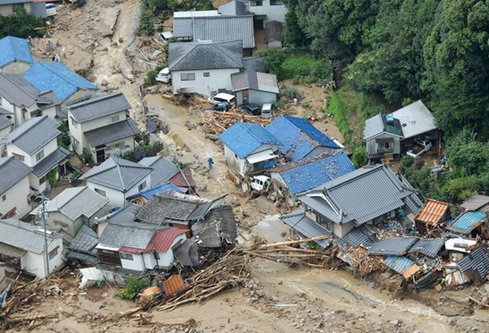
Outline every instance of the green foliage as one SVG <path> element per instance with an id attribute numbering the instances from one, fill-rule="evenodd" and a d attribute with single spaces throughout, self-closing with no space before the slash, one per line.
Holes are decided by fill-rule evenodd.
<path id="1" fill-rule="evenodd" d="M 57 167 L 48 172 L 48 173 L 46 176 L 47 179 L 49 184 L 51 187 L 55 187 L 57 180 L 57 176 L 59 171 L 59 167 Z"/>
<path id="2" fill-rule="evenodd" d="M 310 107 L 310 103 L 307 101 L 304 102 L 303 103 L 302 101 L 301 106 L 305 108 L 309 108 Z"/>
<path id="3" fill-rule="evenodd" d="M 66 149 L 67 149 L 71 142 L 69 130 L 68 120 L 66 120 L 61 122 L 60 126 L 57 128 L 60 130 L 61 134 L 57 137 L 58 145 L 59 145 Z"/>
<path id="4" fill-rule="evenodd" d="M 448 158 L 448 163 L 455 171 L 455 175 L 463 177 L 466 176 L 481 174 L 489 170 L 489 142 L 485 142 L 479 141 L 475 132 L 465 128 L 455 136 L 448 140 L 446 149 L 446 153 Z"/>
<path id="5" fill-rule="evenodd" d="M 148 9 L 142 9 L 141 12 L 139 25 L 135 32 L 136 35 L 141 36 L 150 36 L 154 34 L 155 33 L 154 26 L 154 15 L 152 11 Z"/>
<path id="6" fill-rule="evenodd" d="M 329 78 L 330 74 L 329 66 L 326 63 L 325 59 L 315 59 L 310 56 L 306 55 L 296 55 L 287 57 L 283 62 L 280 68 L 280 79 L 291 79 L 297 76 L 304 77 L 311 76 L 314 82 L 316 78 Z"/>
<path id="7" fill-rule="evenodd" d="M 476 194 L 480 187 L 480 183 L 478 179 L 474 176 L 455 178 L 449 181 L 444 188 L 444 192 L 447 194 L 449 202 L 461 202 L 466 200 L 474 194 Z"/>
<path id="8" fill-rule="evenodd" d="M 149 71 L 144 79 L 145 86 L 151 86 L 157 83 L 156 78 L 156 77 L 160 71 L 166 67 L 165 65 L 159 65 L 154 69 Z"/>
<path id="9" fill-rule="evenodd" d="M 299 99 L 303 98 L 303 97 L 296 88 L 288 86 L 284 86 L 285 90 L 284 93 L 287 98 L 287 99 L 292 100 L 296 98 Z"/>
<path id="10" fill-rule="evenodd" d="M 141 278 L 134 276 L 130 276 L 130 275 L 124 278 L 124 287 L 126 287 L 119 292 L 119 296 L 124 299 L 132 300 L 136 298 L 136 297 L 144 288 L 148 286 L 149 282 L 149 278 Z"/>
<path id="11" fill-rule="evenodd" d="M 310 40 L 306 36 L 300 28 L 297 16 L 294 10 L 288 10 L 285 17 L 285 24 L 287 28 L 284 33 L 284 43 L 286 46 L 301 47 L 310 45 Z"/>
<path id="12" fill-rule="evenodd" d="M 9 35 L 21 38 L 28 38 L 28 36 L 37 37 L 41 37 L 46 33 L 45 29 L 41 29 L 35 30 L 37 28 L 41 28 L 45 26 L 44 20 L 27 13 L 24 9 L 21 9 L 16 11 L 14 15 L 10 16 L 0 16 L 0 38 L 2 38 Z"/>
<path id="13" fill-rule="evenodd" d="M 276 48 L 266 48 L 257 52 L 258 56 L 263 58 L 265 65 L 266 70 L 271 73 L 277 75 L 278 79 L 282 79 L 281 74 L 281 68 L 283 63 L 287 57 L 287 52 L 288 52 L 286 48 L 274 49 Z"/>
<path id="14" fill-rule="evenodd" d="M 367 162 L 367 152 L 364 146 L 359 146 L 353 150 L 353 154 L 352 155 L 351 160 L 355 168 L 360 168 L 366 164 Z"/>
<path id="15" fill-rule="evenodd" d="M 90 151 L 86 148 L 83 148 L 82 154 L 79 156 L 80 160 L 84 163 L 91 163 L 92 161 L 92 155 Z"/>

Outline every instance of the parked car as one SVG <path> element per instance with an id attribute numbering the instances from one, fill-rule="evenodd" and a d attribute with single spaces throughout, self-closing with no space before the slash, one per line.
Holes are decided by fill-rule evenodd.
<path id="1" fill-rule="evenodd" d="M 261 114 L 261 111 L 260 106 L 254 103 L 248 103 L 250 104 L 245 104 L 241 106 L 241 111 L 244 112 L 248 113 L 249 115 L 253 115 L 257 116 Z"/>
<path id="2" fill-rule="evenodd" d="M 420 156 L 431 149 L 432 145 L 430 141 L 428 140 L 422 140 L 420 141 L 416 141 L 415 145 L 411 150 L 407 151 L 407 155 L 408 155 L 415 158 Z"/>
<path id="3" fill-rule="evenodd" d="M 165 44 L 168 43 L 169 39 L 173 38 L 173 36 L 172 32 L 166 31 L 168 32 L 160 32 L 158 36 L 160 41 Z"/>
<path id="4" fill-rule="evenodd" d="M 168 83 L 171 81 L 171 74 L 168 67 L 166 67 L 159 72 L 156 77 L 155 80 L 159 82 Z"/>
<path id="5" fill-rule="evenodd" d="M 217 94 L 208 98 L 208 100 L 212 102 L 219 103 L 225 102 L 228 104 L 228 108 L 230 108 L 236 105 L 236 100 L 235 96 L 230 94 L 224 93 L 220 93 L 218 94 Z"/>
<path id="6" fill-rule="evenodd" d="M 221 102 L 216 104 L 207 110 L 216 111 L 220 111 L 225 112 L 229 110 L 229 105 L 225 102 Z"/>
<path id="7" fill-rule="evenodd" d="M 273 105 L 270 103 L 264 103 L 261 110 L 261 117 L 266 118 L 270 118 L 274 116 L 274 112 Z"/>

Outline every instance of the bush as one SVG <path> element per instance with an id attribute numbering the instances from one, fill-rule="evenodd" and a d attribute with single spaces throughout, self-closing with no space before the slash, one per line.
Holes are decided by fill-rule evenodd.
<path id="1" fill-rule="evenodd" d="M 126 287 L 119 292 L 119 296 L 124 299 L 133 300 L 135 299 L 139 292 L 141 292 L 144 288 L 148 286 L 149 282 L 149 278 L 141 278 L 134 276 L 127 276 L 124 280 L 124 287 Z"/>
<path id="2" fill-rule="evenodd" d="M 154 34 L 155 33 L 154 26 L 154 15 L 152 11 L 148 9 L 142 9 L 141 12 L 140 18 L 139 25 L 135 32 L 136 36 L 150 36 Z"/>
<path id="3" fill-rule="evenodd" d="M 366 164 L 367 160 L 367 152 L 364 146 L 361 146 L 354 149 L 351 159 L 352 162 L 356 168 L 360 168 L 364 166 Z"/>
<path id="4" fill-rule="evenodd" d="M 28 38 L 28 36 L 37 37 L 42 37 L 46 33 L 45 29 L 41 29 L 45 26 L 44 20 L 27 13 L 24 9 L 19 9 L 21 10 L 16 10 L 15 15 L 9 16 L 0 16 L 0 38 L 2 38 L 9 35 L 21 38 Z"/>
<path id="5" fill-rule="evenodd" d="M 157 83 L 156 78 L 156 77 L 161 70 L 165 68 L 165 65 L 158 65 L 155 69 L 151 70 L 147 73 L 146 77 L 144 80 L 145 86 L 151 86 Z"/>
<path id="6" fill-rule="evenodd" d="M 287 98 L 287 99 L 292 100 L 295 98 L 300 99 L 304 97 L 299 93 L 297 89 L 293 87 L 286 86 L 285 88 L 285 92 L 284 93 Z"/>
<path id="7" fill-rule="evenodd" d="M 326 59 L 315 59 L 308 55 L 293 55 L 286 58 L 282 63 L 280 71 L 280 75 L 282 79 L 290 79 L 294 78 L 298 76 L 302 78 L 302 82 L 307 83 L 315 82 L 317 78 L 324 78 L 330 76 L 330 70 L 326 63 Z"/>

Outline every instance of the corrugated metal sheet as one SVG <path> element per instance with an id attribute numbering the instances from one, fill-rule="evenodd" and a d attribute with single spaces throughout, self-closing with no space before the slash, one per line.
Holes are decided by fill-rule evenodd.
<path id="1" fill-rule="evenodd" d="M 404 257 L 390 256 L 384 260 L 385 265 L 396 272 L 400 274 L 402 274 L 409 268 L 414 265 L 414 262 L 409 259 Z"/>
<path id="2" fill-rule="evenodd" d="M 279 219 L 302 235 L 307 238 L 309 238 L 326 235 L 330 235 L 332 233 L 330 231 L 305 216 L 305 210 L 302 209 L 286 215 L 282 215 Z M 330 241 L 326 239 L 314 241 L 314 242 L 324 248 L 326 248 L 330 245 Z"/>
<path id="3" fill-rule="evenodd" d="M 444 246 L 444 240 L 442 239 L 420 239 L 414 244 L 408 252 L 411 253 L 415 253 L 417 252 L 428 256 L 432 258 L 436 257 L 441 248 Z"/>
<path id="4" fill-rule="evenodd" d="M 273 120 L 266 128 L 269 132 L 277 138 L 282 145 L 280 148 L 281 152 L 291 159 L 293 162 L 301 159 L 308 155 L 311 151 L 317 147 L 326 147 L 335 149 L 339 148 L 334 141 L 316 128 L 305 119 L 296 117 L 284 116 L 280 116 Z"/>
<path id="5" fill-rule="evenodd" d="M 16 61 L 20 61 L 29 63 L 33 63 L 33 60 L 27 40 L 11 36 L 6 36 L 0 40 L 0 50 L 2 50 L 0 53 L 0 68 L 12 62 Z M 17 1 L 19 3 L 30 2 L 28 1 Z M 16 3 L 15 1 L 11 3 Z"/>
<path id="6" fill-rule="evenodd" d="M 246 158 L 250 154 L 263 145 L 280 145 L 279 141 L 269 132 L 265 128 L 259 124 L 246 122 L 238 122 L 219 135 L 219 139 L 230 149 L 242 159 Z"/>
<path id="7" fill-rule="evenodd" d="M 423 222 L 427 224 L 437 224 L 442 222 L 449 208 L 448 203 L 443 202 L 431 199 L 429 199 L 425 204 L 421 210 L 416 214 L 415 219 Z"/>
<path id="8" fill-rule="evenodd" d="M 183 18 L 202 17 L 215 16 L 219 16 L 219 14 L 218 10 L 202 10 L 200 11 L 194 10 L 190 11 L 182 11 L 174 12 L 174 18 Z"/>
<path id="9" fill-rule="evenodd" d="M 469 233 L 478 226 L 485 221 L 485 214 L 481 212 L 467 212 L 461 215 L 445 228 L 448 230 L 465 235 Z"/>
<path id="10" fill-rule="evenodd" d="M 341 239 L 349 245 L 354 247 L 362 245 L 364 247 L 368 247 L 378 240 L 377 239 L 375 232 L 371 230 L 368 226 L 364 225 L 356 227 L 349 232 Z"/>
<path id="11" fill-rule="evenodd" d="M 165 253 L 169 250 L 176 238 L 180 235 L 185 234 L 186 230 L 180 229 L 173 227 L 157 231 L 153 238 L 145 250 L 145 252 L 149 252 L 155 250 L 161 253 Z"/>
<path id="12" fill-rule="evenodd" d="M 131 109 L 131 106 L 125 97 L 123 93 L 115 93 L 85 101 L 80 103 L 74 104 L 69 107 L 73 116 L 78 123 L 82 123 L 86 122 L 113 114 Z"/>
<path id="13" fill-rule="evenodd" d="M 45 247 L 44 232 L 38 229 L 38 227 L 25 222 L 22 222 L 18 220 L 9 218 L 7 219 L 0 220 L 0 243 L 15 247 L 15 248 L 39 254 L 43 253 Z M 50 243 L 55 238 L 61 237 L 62 236 L 55 232 L 48 233 L 48 242 Z"/>
<path id="14" fill-rule="evenodd" d="M 457 262 L 457 265 L 464 274 L 473 281 L 485 281 L 487 273 L 489 270 L 489 258 L 485 252 L 481 248 L 477 248 L 470 253 L 465 255 L 461 260 Z"/>
<path id="15" fill-rule="evenodd" d="M 369 250 L 369 255 L 387 255 L 400 256 L 405 254 L 410 248 L 419 238 L 413 237 L 408 238 L 393 238 L 381 240 L 376 242 L 372 244 Z"/>
<path id="16" fill-rule="evenodd" d="M 180 274 L 175 274 L 163 282 L 164 291 L 166 295 L 172 295 L 186 288 L 186 285 L 182 278 Z"/>
<path id="17" fill-rule="evenodd" d="M 418 100 L 392 113 L 395 118 L 401 120 L 402 131 L 405 140 L 406 139 L 437 129 L 434 117 L 427 107 L 423 104 L 421 100 Z"/>

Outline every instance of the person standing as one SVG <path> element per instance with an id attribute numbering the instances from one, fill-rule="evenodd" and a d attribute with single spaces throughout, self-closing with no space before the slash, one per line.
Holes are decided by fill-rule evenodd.
<path id="1" fill-rule="evenodd" d="M 213 158 L 211 157 L 208 158 L 208 163 L 209 169 L 212 169 L 212 167 L 214 163 Z"/>

